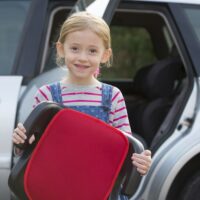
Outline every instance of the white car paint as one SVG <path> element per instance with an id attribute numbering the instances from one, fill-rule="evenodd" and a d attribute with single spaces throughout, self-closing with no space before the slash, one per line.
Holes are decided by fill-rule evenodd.
<path id="1" fill-rule="evenodd" d="M 100 17 L 103 17 L 103 15 L 107 6 L 110 1 L 111 0 L 97 0 L 95 1 L 86 8 L 87 11 L 91 13 Z M 99 9 L 96 9 L 97 8 Z"/>
<path id="2" fill-rule="evenodd" d="M 21 76 L 0 76 L 0 128 L 1 132 L 0 133 L 0 170 L 0 198 L 1 200 L 5 200 L 10 199 L 10 195 L 9 190 L 7 185 L 8 177 L 8 176 L 10 172 L 11 163 L 12 149 L 12 135 L 15 123 L 15 119 L 17 108 L 18 100 L 20 93 L 21 88 L 22 78 Z"/>
<path id="3" fill-rule="evenodd" d="M 20 76 L 1 76 L 0 79 L 0 112 L 1 110 L 0 119 L 0 131 L 1 129 L 0 137 L 1 135 L 0 144 L 0 164 L 1 168 L 10 168 L 10 163 L 12 151 L 12 134 L 15 122 L 15 120 L 17 105 L 21 87 L 22 77 Z"/>

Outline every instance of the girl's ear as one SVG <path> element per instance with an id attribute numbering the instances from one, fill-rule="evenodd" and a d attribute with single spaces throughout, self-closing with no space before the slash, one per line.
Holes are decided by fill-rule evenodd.
<path id="1" fill-rule="evenodd" d="M 110 58 L 112 54 L 112 49 L 110 48 L 108 49 L 106 49 L 102 57 L 101 62 L 102 63 L 106 63 Z"/>
<path id="2" fill-rule="evenodd" d="M 56 45 L 57 53 L 59 57 L 64 58 L 65 57 L 64 52 L 64 47 L 62 43 L 61 42 L 57 42 Z"/>

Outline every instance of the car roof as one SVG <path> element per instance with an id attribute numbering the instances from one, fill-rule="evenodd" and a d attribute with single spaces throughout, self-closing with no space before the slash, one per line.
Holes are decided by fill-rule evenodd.
<path id="1" fill-rule="evenodd" d="M 136 0 L 138 1 L 153 2 L 158 2 L 165 3 L 163 2 L 170 3 L 178 3 L 193 4 L 200 4 L 200 0 Z"/>

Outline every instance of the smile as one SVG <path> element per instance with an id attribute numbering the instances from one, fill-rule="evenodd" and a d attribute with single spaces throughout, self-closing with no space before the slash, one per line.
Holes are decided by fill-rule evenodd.
<path id="1" fill-rule="evenodd" d="M 76 64 L 75 63 L 75 67 L 79 68 L 80 69 L 86 69 L 90 67 L 86 65 Z"/>

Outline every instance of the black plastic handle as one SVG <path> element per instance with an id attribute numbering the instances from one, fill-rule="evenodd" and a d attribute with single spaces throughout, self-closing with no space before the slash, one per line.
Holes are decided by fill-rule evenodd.
<path id="1" fill-rule="evenodd" d="M 144 147 L 142 143 L 136 138 L 131 135 L 124 132 L 123 131 L 124 136 L 125 134 L 130 144 L 131 143 L 132 144 L 134 151 L 134 152 L 139 154 L 143 152 L 144 151 Z"/>
<path id="2" fill-rule="evenodd" d="M 16 147 L 21 149 L 24 150 L 29 144 L 29 142 L 28 142 L 30 138 L 34 133 L 35 137 L 35 142 L 33 143 L 37 143 L 48 124 L 55 114 L 63 108 L 61 105 L 51 102 L 43 102 L 40 104 L 33 110 L 24 123 L 24 127 L 26 128 L 26 134 L 27 138 L 24 143 L 19 144 L 15 144 Z"/>
<path id="3" fill-rule="evenodd" d="M 137 171 L 136 167 L 131 164 L 131 169 L 127 171 L 125 182 L 123 183 L 122 192 L 123 193 L 130 197 L 135 193 L 137 189 L 142 178 L 141 174 Z M 140 154 L 141 153 L 144 151 L 144 147 L 142 143 L 137 139 L 131 135 L 129 134 L 124 133 L 128 139 L 130 144 L 132 144 L 129 149 L 129 154 L 133 155 L 132 154 L 133 152 L 136 153 Z M 130 159 L 129 157 L 128 159 Z M 130 163 L 130 160 L 129 161 Z"/>
<path id="4" fill-rule="evenodd" d="M 143 152 L 144 151 L 144 147 L 142 143 L 137 139 L 131 135 L 123 132 L 124 134 L 127 138 L 129 142 L 129 149 L 128 154 L 125 161 L 123 166 L 117 179 L 113 189 L 110 195 L 109 200 L 114 200 L 118 199 L 119 194 L 123 194 L 129 197 L 133 196 L 133 195 L 136 191 L 139 185 L 142 178 L 142 177 L 138 171 L 137 171 L 136 167 L 132 165 L 131 158 L 132 153 L 137 153 L 139 154 Z"/>

